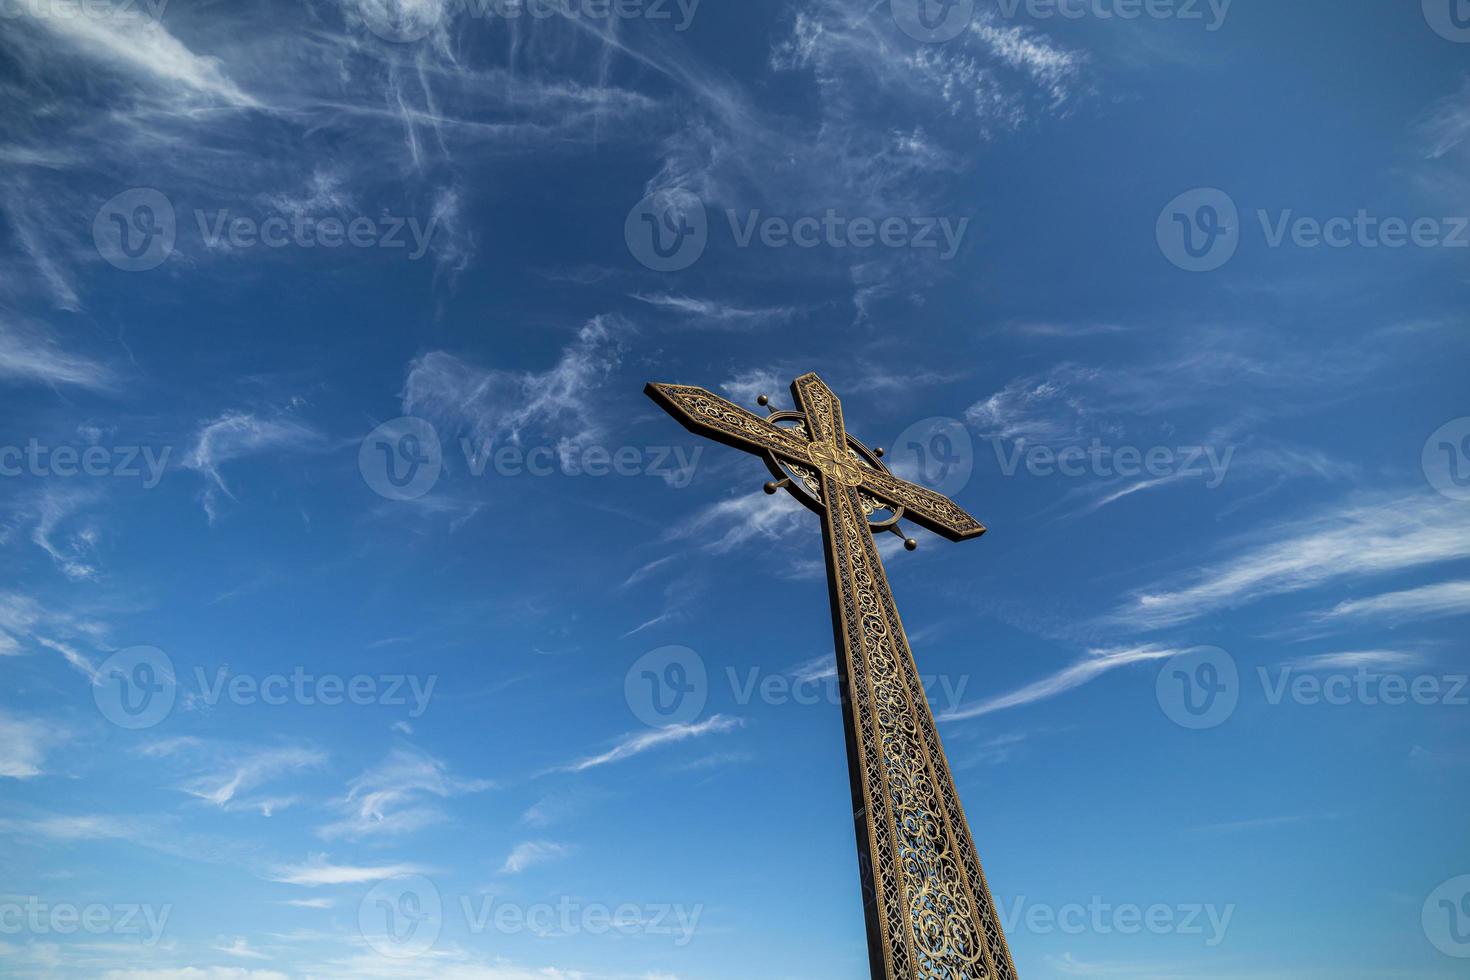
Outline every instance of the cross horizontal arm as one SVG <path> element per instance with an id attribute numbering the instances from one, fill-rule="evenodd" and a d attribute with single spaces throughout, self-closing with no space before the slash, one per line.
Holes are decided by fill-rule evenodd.
<path id="1" fill-rule="evenodd" d="M 962 541 L 985 534 L 986 527 L 947 497 L 937 492 L 901 479 L 889 473 L 873 470 L 864 474 L 863 486 L 872 494 L 887 503 L 902 506 L 906 516 L 921 526 L 952 541 Z"/>
<path id="2" fill-rule="evenodd" d="M 645 386 L 645 392 L 691 432 L 711 438 L 735 448 L 757 453 L 768 451 L 800 463 L 807 460 L 807 441 L 799 434 L 782 428 L 703 388 L 692 386 L 650 383 Z"/>

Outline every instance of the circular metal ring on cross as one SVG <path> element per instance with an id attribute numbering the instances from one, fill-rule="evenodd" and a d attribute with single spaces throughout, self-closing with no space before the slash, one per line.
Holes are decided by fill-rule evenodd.
<path id="1" fill-rule="evenodd" d="M 862 482 L 862 469 L 866 467 L 891 475 L 890 471 L 876 452 L 848 433 L 845 444 L 851 452 L 847 454 L 833 454 L 833 443 L 817 441 L 810 443 L 808 462 L 821 473 L 835 472 L 833 476 L 846 486 L 859 486 Z M 763 455 L 768 468 L 779 482 L 775 485 L 783 487 L 802 504 L 818 514 L 825 508 L 819 497 L 790 463 L 770 451 Z M 782 410 L 770 413 L 765 420 L 775 425 L 799 423 L 804 433 L 808 433 L 806 413 Z M 904 513 L 902 505 L 886 505 L 890 516 L 880 520 L 869 520 L 869 526 L 874 530 L 887 530 L 898 524 Z"/>

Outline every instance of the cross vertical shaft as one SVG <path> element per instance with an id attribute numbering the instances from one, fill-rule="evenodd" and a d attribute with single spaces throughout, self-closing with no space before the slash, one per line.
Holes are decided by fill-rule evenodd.
<path id="1" fill-rule="evenodd" d="M 647 392 L 691 430 L 740 448 L 764 453 L 773 472 L 788 468 L 802 476 L 808 491 L 798 498 L 821 514 L 871 966 L 873 980 L 1016 980 L 1016 972 L 874 539 L 870 514 L 876 504 L 901 515 L 907 503 L 916 521 L 956 540 L 979 535 L 985 528 L 942 495 L 897 479 L 847 433 L 840 402 L 816 375 L 808 373 L 792 384 L 801 427 L 779 427 L 702 389 L 651 384 Z"/>

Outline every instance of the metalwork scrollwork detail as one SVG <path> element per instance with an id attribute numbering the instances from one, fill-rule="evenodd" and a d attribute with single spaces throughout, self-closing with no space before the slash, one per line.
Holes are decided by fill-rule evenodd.
<path id="1" fill-rule="evenodd" d="M 1014 968 L 959 804 L 925 696 L 856 492 L 826 480 L 825 489 L 838 506 L 829 505 L 831 557 L 840 570 L 840 618 L 845 629 L 848 689 L 863 769 L 875 890 L 884 931 L 889 976 L 942 980 L 1015 980 Z"/>

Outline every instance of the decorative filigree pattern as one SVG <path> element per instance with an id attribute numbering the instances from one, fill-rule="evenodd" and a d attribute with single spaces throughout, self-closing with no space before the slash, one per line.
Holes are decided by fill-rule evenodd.
<path id="1" fill-rule="evenodd" d="M 875 511 L 901 509 L 925 526 L 955 540 L 979 535 L 985 527 L 943 495 L 901 480 L 857 452 L 847 438 L 840 401 L 815 374 L 807 374 L 791 385 L 803 418 L 781 428 L 700 388 L 651 384 L 647 390 L 688 427 L 739 448 L 765 453 L 801 483 L 822 514 L 827 565 L 832 588 L 839 672 L 842 680 L 862 872 L 874 977 L 886 980 L 1016 980 L 1016 973 L 868 522 Z"/>
<path id="2" fill-rule="evenodd" d="M 903 507 L 910 516 L 930 529 L 952 538 L 961 538 L 975 536 L 985 531 L 985 526 L 942 494 L 900 479 L 889 473 L 874 471 L 865 482 L 866 488 L 881 499 Z"/>
<path id="3" fill-rule="evenodd" d="M 915 665 L 856 492 L 828 481 L 825 523 L 829 569 L 837 588 L 839 644 L 848 710 L 858 752 L 876 909 L 885 958 L 884 977 L 944 980 L 1015 980 L 1015 971 L 953 783 Z"/>
<path id="4" fill-rule="evenodd" d="M 691 386 L 650 384 L 646 390 L 692 430 L 743 449 L 770 452 L 788 459 L 803 461 L 808 459 L 808 439 L 776 425 L 702 388 Z"/>

